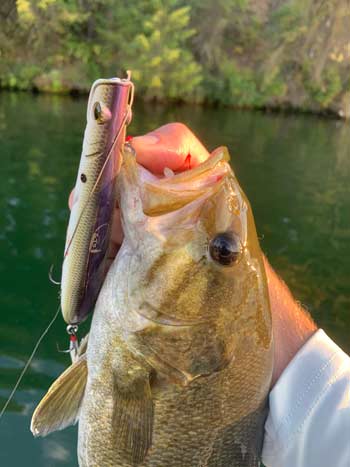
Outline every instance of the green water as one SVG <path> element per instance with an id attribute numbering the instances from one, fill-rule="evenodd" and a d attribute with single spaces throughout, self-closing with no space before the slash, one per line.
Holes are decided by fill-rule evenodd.
<path id="1" fill-rule="evenodd" d="M 310 311 L 319 324 L 346 350 L 350 351 L 349 333 L 350 321 L 350 198 L 349 187 L 350 165 L 350 126 L 341 122 L 301 116 L 289 116 L 184 107 L 170 108 L 136 105 L 130 134 L 139 134 L 170 121 L 183 121 L 193 129 L 210 149 L 222 144 L 229 146 L 236 172 L 252 204 L 262 247 L 273 265 L 291 287 L 295 295 Z M 68 216 L 67 196 L 74 182 L 81 147 L 86 100 L 44 96 L 35 97 L 24 94 L 0 94 L 0 160 L 1 176 L 0 191 L 1 225 L 0 229 L 1 313 L 0 338 L 0 401 L 2 405 L 42 330 L 57 308 L 57 288 L 48 282 L 48 269 L 52 263 L 60 264 Z M 63 349 L 67 343 L 64 323 L 60 317 L 42 344 L 12 403 L 0 424 L 0 467 L 32 466 L 37 467 L 76 466 L 76 428 L 71 428 L 43 439 L 34 439 L 29 430 L 30 417 L 34 408 L 52 381 L 68 365 L 68 356 L 57 352 L 56 343 Z"/>

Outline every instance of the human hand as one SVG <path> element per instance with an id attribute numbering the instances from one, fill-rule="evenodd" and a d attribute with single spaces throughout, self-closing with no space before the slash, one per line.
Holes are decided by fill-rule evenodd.
<path id="1" fill-rule="evenodd" d="M 272 268 L 265 257 L 264 258 L 271 307 L 274 342 L 274 368 L 272 380 L 273 386 L 284 369 L 296 353 L 316 330 L 316 326 L 307 312 L 296 302 L 288 288 Z M 176 172 L 180 172 L 193 167 L 206 160 L 210 154 L 193 133 L 184 125 L 180 123 L 172 123 L 161 127 L 143 136 L 133 138 L 132 145 L 136 152 L 137 161 L 142 165 L 155 174 L 162 174 L 165 166 Z M 123 240 L 123 234 L 119 210 L 117 206 L 112 229 L 110 256 L 109 261 L 112 262 Z M 68 202 L 71 207 L 73 197 L 73 191 Z"/>

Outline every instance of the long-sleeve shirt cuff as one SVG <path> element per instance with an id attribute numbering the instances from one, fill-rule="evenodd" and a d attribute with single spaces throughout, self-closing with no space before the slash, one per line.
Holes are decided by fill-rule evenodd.
<path id="1" fill-rule="evenodd" d="M 266 467 L 350 467 L 350 357 L 346 354 L 327 336 L 323 330 L 318 330 L 300 350 L 286 368 L 272 390 L 269 397 L 270 410 L 265 426 L 265 436 L 263 450 L 263 461 Z"/>

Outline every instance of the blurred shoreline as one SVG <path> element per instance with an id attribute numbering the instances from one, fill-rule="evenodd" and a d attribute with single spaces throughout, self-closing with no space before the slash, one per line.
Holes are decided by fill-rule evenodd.
<path id="1" fill-rule="evenodd" d="M 150 99 L 144 96 L 138 94 L 137 99 L 146 105 L 152 105 L 166 108 L 171 106 L 179 108 L 184 107 L 197 107 L 205 109 L 220 109 L 253 112 L 259 112 L 267 114 L 287 115 L 304 115 L 312 117 L 346 121 L 350 121 L 350 114 L 346 115 L 334 109 L 328 108 L 321 109 L 301 108 L 286 104 L 279 106 L 246 106 L 230 104 L 207 102 L 197 102 L 185 101 L 177 99 L 169 100 Z M 1 87 L 0 81 L 0 94 L 27 94 L 35 96 L 43 95 L 50 96 L 65 97 L 78 100 L 86 100 L 89 94 L 90 88 L 76 90 L 75 88 L 69 89 L 63 91 L 39 90 L 35 88 L 27 89 L 20 89 L 5 87 Z"/>
<path id="2" fill-rule="evenodd" d="M 228 107 L 239 109 L 263 109 L 331 115 L 350 120 L 350 11 L 347 0 L 216 0 L 135 0 L 131 2 L 113 0 L 2 0 L 0 6 L 0 88 L 75 95 L 88 93 L 92 82 L 101 77 L 124 76 L 127 69 L 131 70 L 138 97 L 148 102 L 165 102 L 171 105 L 183 103 Z"/>

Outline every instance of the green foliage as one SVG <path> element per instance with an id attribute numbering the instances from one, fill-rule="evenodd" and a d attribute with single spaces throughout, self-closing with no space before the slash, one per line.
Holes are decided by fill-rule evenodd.
<path id="1" fill-rule="evenodd" d="M 327 107 L 342 90 L 342 82 L 338 71 L 335 66 L 330 66 L 329 68 L 325 69 L 319 81 L 312 80 L 310 76 L 307 76 L 305 83 L 305 87 L 309 94 L 312 99 L 313 99 L 323 107 Z"/>
<path id="2" fill-rule="evenodd" d="M 269 30 L 268 30 L 272 41 L 279 43 L 282 41 L 287 44 L 293 42 L 301 37 L 307 30 L 307 8 L 308 0 L 290 0 L 280 5 L 276 10 L 272 12 L 270 19 Z"/>
<path id="3" fill-rule="evenodd" d="M 262 107 L 267 105 L 272 102 L 277 102 L 277 100 L 285 95 L 286 90 L 286 86 L 280 75 L 267 76 L 262 77 L 252 69 L 239 67 L 232 61 L 226 61 L 221 64 L 219 71 L 221 79 L 217 80 L 214 76 L 210 76 L 209 79 L 213 100 L 222 104 L 230 106 L 245 107 Z"/>
<path id="4" fill-rule="evenodd" d="M 218 0 L 214 2 L 211 0 L 193 0 L 192 16 L 191 20 L 192 24 L 197 31 L 192 43 L 193 49 L 200 62 L 210 71 L 214 71 L 220 64 L 227 54 L 232 57 L 232 48 L 249 44 L 251 37 L 256 29 L 256 18 L 249 9 L 249 0 Z"/>
<path id="5" fill-rule="evenodd" d="M 26 90 L 32 85 L 33 81 L 40 71 L 40 68 L 34 65 L 28 65 L 24 66 L 18 66 L 12 70 L 14 72 L 9 72 L 3 76 L 2 81 L 2 85 L 11 89 L 18 90 Z"/>
<path id="6" fill-rule="evenodd" d="M 189 27 L 190 15 L 190 6 L 176 7 L 166 6 L 164 1 L 163 7 L 158 9 L 150 18 L 144 21 L 143 32 L 138 34 L 130 43 L 125 58 L 125 65 L 133 71 L 133 77 L 141 92 L 148 98 L 162 99 L 166 98 L 177 99 L 192 99 L 198 95 L 197 90 L 201 81 L 201 67 L 195 61 L 191 52 L 187 49 L 186 44 L 189 38 L 195 34 L 195 30 Z"/>
<path id="7" fill-rule="evenodd" d="M 51 69 L 48 73 L 42 74 L 35 79 L 34 83 L 37 88 L 45 92 L 60 93 L 64 93 L 69 91 L 69 88 L 65 87 L 61 71 L 56 69 Z"/>
<path id="8" fill-rule="evenodd" d="M 226 105 L 234 105 L 242 107 L 259 106 L 259 94 L 254 74 L 252 70 L 239 68 L 237 66 L 233 61 L 225 61 L 220 68 L 220 74 L 223 78 L 224 85 L 222 86 L 221 82 L 216 81 L 216 85 L 220 83 L 220 87 L 218 88 L 215 96 L 218 101 Z"/>
<path id="9" fill-rule="evenodd" d="M 253 0 L 165 0 L 52 0 L 1 0 L 0 5 L 0 86 L 15 89 L 29 89 L 34 87 L 42 91 L 60 93 L 72 90 L 87 92 L 92 81 L 102 76 L 122 75 L 127 68 L 132 70 L 138 93 L 146 99 L 166 100 L 203 101 L 243 107 L 253 107 L 285 105 L 296 100 L 301 107 L 326 108 L 339 101 L 348 87 L 350 70 L 348 61 L 336 62 L 330 58 L 330 51 L 342 49 L 341 37 L 347 37 L 347 30 L 342 30 L 344 11 L 335 0 L 324 3 L 320 0 L 283 0 L 279 2 L 259 2 Z"/>

